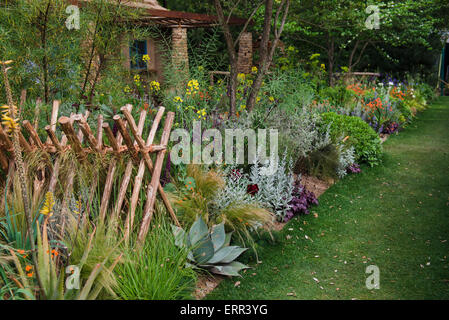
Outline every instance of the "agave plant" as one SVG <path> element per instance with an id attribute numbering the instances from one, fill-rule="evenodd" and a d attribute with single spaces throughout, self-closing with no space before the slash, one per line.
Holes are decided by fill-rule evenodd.
<path id="1" fill-rule="evenodd" d="M 206 224 L 200 216 L 194 223 L 187 234 L 182 228 L 176 226 L 172 226 L 175 239 L 176 246 L 189 250 L 188 254 L 188 258 L 194 266 L 205 269 L 213 273 L 230 276 L 240 276 L 238 272 L 249 267 L 234 260 L 248 249 L 230 245 L 232 233 L 225 233 L 224 223 L 213 226 L 210 232 Z"/>

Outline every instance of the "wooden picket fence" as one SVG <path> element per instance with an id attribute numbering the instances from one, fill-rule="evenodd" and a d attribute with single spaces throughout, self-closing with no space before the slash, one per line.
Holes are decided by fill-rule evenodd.
<path id="1" fill-rule="evenodd" d="M 159 145 L 153 144 L 155 138 L 165 111 L 165 107 L 159 107 L 146 140 L 142 136 L 145 122 L 147 115 L 147 110 L 142 109 L 137 123 L 131 114 L 132 106 L 128 105 L 121 108 L 124 117 L 115 114 L 113 120 L 118 131 L 115 135 L 108 123 L 103 121 L 102 114 L 97 117 L 97 127 L 94 133 L 87 121 L 89 114 L 73 114 L 69 117 L 58 117 L 60 102 L 54 100 L 51 116 L 51 123 L 44 128 L 48 136 L 46 141 L 42 141 L 38 134 L 38 120 L 33 123 L 24 119 L 19 133 L 20 143 L 24 153 L 32 153 L 40 150 L 44 154 L 53 155 L 51 168 L 43 168 L 51 171 L 48 191 L 55 193 L 62 160 L 64 153 L 70 150 L 76 154 L 76 161 L 84 162 L 89 161 L 87 155 L 94 153 L 101 155 L 112 154 L 107 173 L 102 195 L 99 215 L 101 219 L 105 219 L 108 212 L 114 218 L 118 218 L 123 206 L 133 171 L 137 168 L 128 212 L 125 223 L 125 237 L 128 238 L 134 224 L 135 213 L 143 185 L 143 180 L 146 169 L 151 173 L 151 179 L 147 186 L 143 216 L 138 235 L 138 241 L 143 241 L 149 229 L 155 206 L 156 196 L 158 192 L 175 225 L 179 225 L 176 215 L 160 183 L 160 177 L 174 118 L 174 112 L 167 112 Z M 11 139 L 0 124 L 0 165 L 4 171 L 14 170 L 13 147 Z M 110 201 L 114 183 L 114 176 L 120 159 L 124 156 L 128 159 L 116 202 L 112 205 Z M 75 170 L 71 170 L 67 178 L 62 204 L 65 208 L 69 200 L 75 174 Z M 56 135 L 58 129 L 62 130 L 60 141 Z M 153 162 L 149 154 L 155 154 L 155 161 Z M 27 130 L 28 141 L 22 131 Z M 94 180 L 92 190 L 97 187 Z M 108 143 L 102 138 L 106 135 Z"/>

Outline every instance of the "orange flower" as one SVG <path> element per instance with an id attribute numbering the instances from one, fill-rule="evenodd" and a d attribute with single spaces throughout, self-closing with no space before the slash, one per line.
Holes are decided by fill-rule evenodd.
<path id="1" fill-rule="evenodd" d="M 33 277 L 34 273 L 32 272 L 28 273 L 27 272 L 27 277 L 31 277 L 29 278 Z"/>
<path id="2" fill-rule="evenodd" d="M 27 272 L 31 271 L 33 267 L 31 265 L 27 265 L 25 269 L 26 273 Z"/>
<path id="3" fill-rule="evenodd" d="M 18 252 L 18 253 L 22 255 L 25 254 L 25 250 L 20 249 L 16 251 Z"/>

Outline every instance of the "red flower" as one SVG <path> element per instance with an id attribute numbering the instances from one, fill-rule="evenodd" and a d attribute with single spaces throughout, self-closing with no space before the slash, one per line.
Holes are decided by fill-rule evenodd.
<path id="1" fill-rule="evenodd" d="M 256 184 L 251 184 L 253 185 L 248 185 L 247 188 L 247 193 L 253 196 L 259 191 L 258 185 Z"/>
<path id="2" fill-rule="evenodd" d="M 242 175 L 238 169 L 233 169 L 231 172 L 231 177 L 235 179 L 235 180 L 239 180 L 240 179 Z"/>

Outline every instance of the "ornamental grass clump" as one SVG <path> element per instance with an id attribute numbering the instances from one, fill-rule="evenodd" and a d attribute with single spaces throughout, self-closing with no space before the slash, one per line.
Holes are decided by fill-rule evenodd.
<path id="1" fill-rule="evenodd" d="M 192 299 L 192 294 L 197 278 L 196 272 L 190 267 L 186 266 L 188 251 L 175 245 L 175 238 L 166 219 L 160 215 L 157 215 L 153 222 L 144 244 L 138 249 L 123 243 L 123 262 L 118 265 L 114 271 L 115 276 L 117 280 L 117 285 L 113 288 L 118 297 L 125 300 L 169 300 Z"/>
<path id="2" fill-rule="evenodd" d="M 206 170 L 197 165 L 189 165 L 187 168 L 187 176 L 184 180 L 179 181 L 176 187 L 173 183 L 165 188 L 170 190 L 169 196 L 177 212 L 178 217 L 183 226 L 190 227 L 200 216 L 210 228 L 216 224 L 224 223 L 227 230 L 235 232 L 242 242 L 255 243 L 251 235 L 253 231 L 257 231 L 260 227 L 272 224 L 273 216 L 270 212 L 256 201 L 251 200 L 247 197 L 242 198 L 235 196 L 231 188 L 227 185 L 227 180 L 222 172 L 215 170 Z M 247 184 L 242 190 L 245 195 L 246 193 Z"/>

